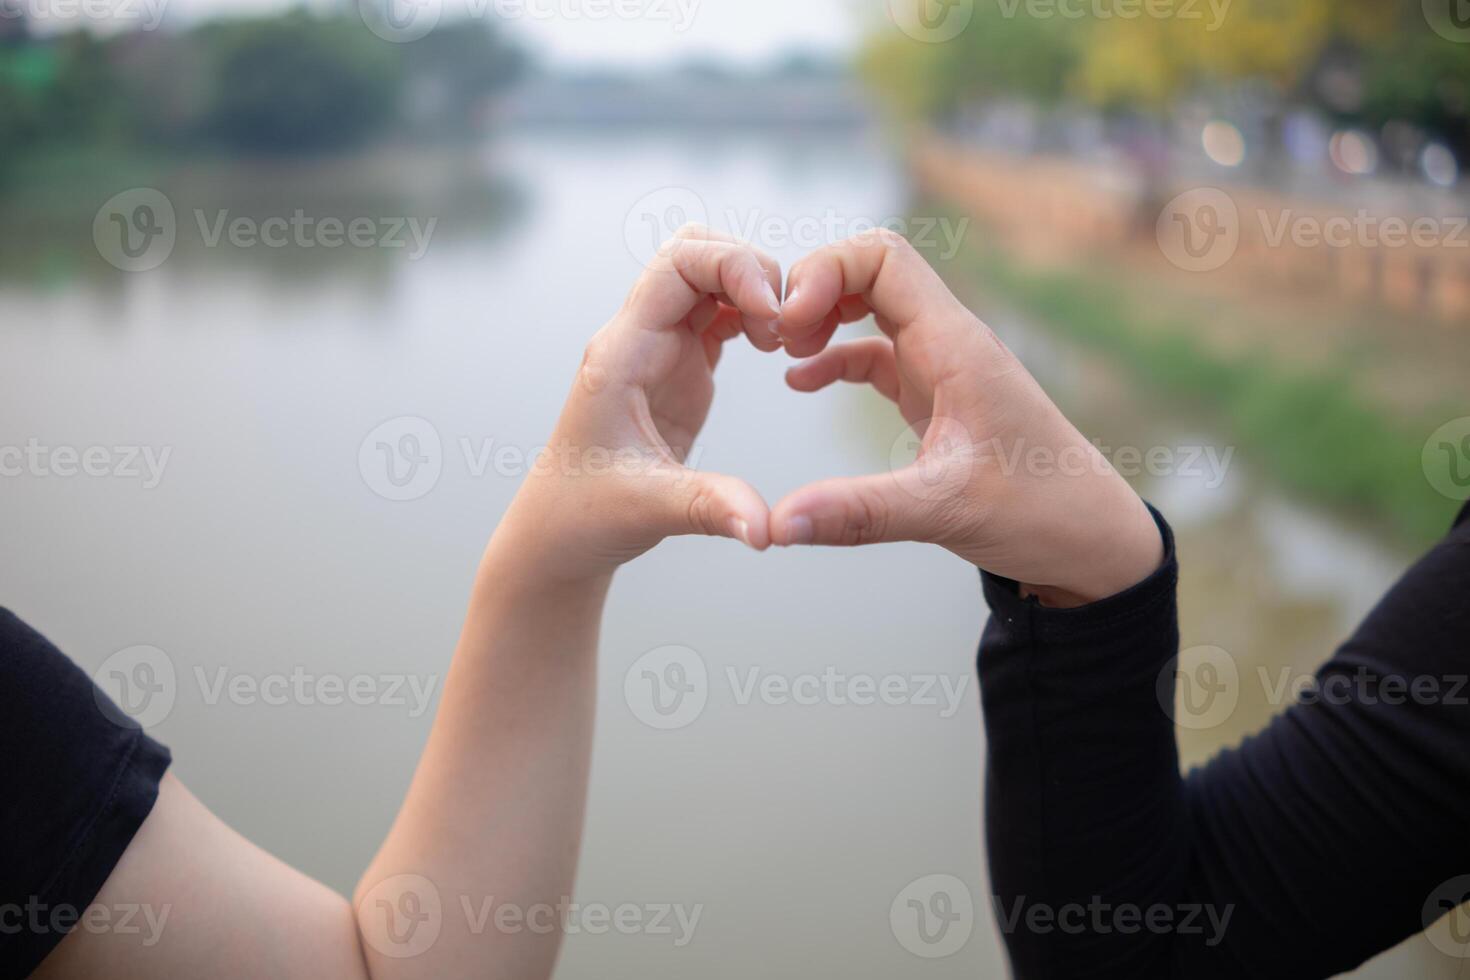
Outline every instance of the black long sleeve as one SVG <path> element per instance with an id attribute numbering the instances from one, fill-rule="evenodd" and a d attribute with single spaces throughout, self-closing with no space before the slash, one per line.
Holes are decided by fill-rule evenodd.
<path id="1" fill-rule="evenodd" d="M 1077 610 L 1053 610 L 1020 598 L 1015 583 L 985 575 L 984 591 L 993 613 L 982 640 L 979 667 L 989 751 L 986 785 L 987 839 L 996 912 L 1018 977 L 1322 977 L 1345 971 L 1424 928 L 1438 888 L 1470 867 L 1470 532 L 1469 507 L 1447 539 L 1409 571 L 1316 676 L 1315 696 L 1301 698 L 1260 733 L 1181 778 L 1170 705 L 1179 639 L 1175 598 L 1177 568 L 1171 531 L 1157 514 L 1167 547 L 1167 562 L 1152 577 L 1120 596 Z"/>

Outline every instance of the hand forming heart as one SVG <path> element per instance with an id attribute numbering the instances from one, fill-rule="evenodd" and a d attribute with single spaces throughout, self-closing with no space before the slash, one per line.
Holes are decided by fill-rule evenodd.
<path id="1" fill-rule="evenodd" d="M 576 558 L 556 572 L 570 576 L 604 573 L 653 547 L 665 536 L 694 533 L 735 537 L 758 551 L 776 545 L 849 545 L 908 540 L 935 543 L 994 573 L 1024 584 L 1049 604 L 1080 604 L 1113 594 L 1146 577 L 1163 559 L 1160 533 L 1145 506 L 1090 442 L 1073 427 L 992 331 L 964 307 L 903 237 L 882 230 L 821 249 L 792 267 L 783 305 L 779 265 L 752 245 L 691 225 L 666 245 L 640 279 L 617 316 L 593 338 L 548 452 L 560 456 L 560 475 L 610 475 L 612 480 L 553 480 L 516 499 L 540 527 L 564 527 L 580 544 Z M 796 490 L 770 510 L 755 489 L 739 478 L 688 469 L 682 464 L 710 409 L 713 371 L 724 343 L 743 332 L 760 351 L 785 350 L 805 360 L 788 371 L 789 385 L 811 393 L 840 380 L 869 383 L 894 402 L 919 439 L 918 461 L 892 472 L 824 481 Z M 839 326 L 874 315 L 883 335 L 828 346 Z"/>

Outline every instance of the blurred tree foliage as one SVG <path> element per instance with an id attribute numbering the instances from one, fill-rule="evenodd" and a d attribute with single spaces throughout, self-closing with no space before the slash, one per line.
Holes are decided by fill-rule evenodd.
<path id="1" fill-rule="evenodd" d="M 1100 17 L 1093 14 L 1094 0 L 1043 0 L 976 0 L 972 22 L 956 39 L 939 44 L 916 41 L 887 24 L 872 35 L 860 58 L 865 74 L 900 113 L 914 118 L 942 118 L 954 110 L 998 94 L 1022 96 L 1043 104 L 1069 98 L 1102 108 L 1163 113 L 1182 97 L 1248 80 L 1264 81 L 1286 99 L 1317 105 L 1341 119 L 1377 124 L 1396 119 L 1439 133 L 1458 148 L 1470 149 L 1470 47 L 1441 37 L 1429 28 L 1420 0 L 1233 0 L 1216 11 L 1207 0 L 1173 4 L 1176 11 L 1190 10 L 1192 17 Z M 1327 91 L 1321 76 L 1327 65 L 1347 74 L 1352 84 Z M 934 0 L 892 0 L 927 5 Z M 1103 1 L 1105 11 L 1121 6 Z"/>
<path id="2" fill-rule="evenodd" d="M 183 33 L 135 32 L 99 37 L 82 30 L 42 37 L 29 30 L 22 11 L 11 6 L 0 12 L 0 178 L 14 162 L 40 147 L 99 148 L 146 145 L 150 151 L 213 150 L 254 154 L 295 154 L 350 148 L 383 136 L 390 126 L 407 122 L 416 137 L 463 133 L 480 102 L 519 73 L 524 58 L 488 24 L 471 21 L 446 23 L 418 41 L 398 45 L 381 40 L 350 14 L 318 16 L 297 10 L 270 17 L 206 23 Z"/>
<path id="3" fill-rule="evenodd" d="M 356 145 L 380 130 L 395 116 L 403 66 L 397 50 L 347 19 L 316 19 L 299 12 L 278 19 L 208 24 L 193 35 L 206 54 L 204 80 L 209 87 L 202 120 L 205 132 L 229 148 L 246 151 L 295 152 Z"/>

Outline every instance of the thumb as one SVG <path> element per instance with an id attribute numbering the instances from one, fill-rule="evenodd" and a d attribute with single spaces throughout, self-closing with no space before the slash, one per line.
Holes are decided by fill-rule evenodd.
<path id="1" fill-rule="evenodd" d="M 760 552 L 770 547 L 768 504 L 747 481 L 732 476 L 682 468 L 678 478 L 677 491 L 666 494 L 668 533 L 672 535 L 698 534 L 733 538 Z"/>
<path id="2" fill-rule="evenodd" d="M 798 489 L 779 502 L 771 515 L 771 541 L 778 546 L 804 545 L 854 546 L 882 542 L 931 540 L 935 521 L 934 483 L 921 465 L 913 465 L 893 472 L 854 478 L 829 479 Z"/>

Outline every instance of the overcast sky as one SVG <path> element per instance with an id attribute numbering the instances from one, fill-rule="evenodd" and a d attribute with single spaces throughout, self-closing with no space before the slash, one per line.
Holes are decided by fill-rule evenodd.
<path id="1" fill-rule="evenodd" d="M 860 33 L 860 17 L 850 0 L 620 0 L 650 10 L 650 16 L 634 20 L 606 19 L 602 20 L 522 17 L 514 27 L 535 40 L 533 44 L 559 63 L 608 63 L 629 64 L 676 60 L 708 52 L 724 59 L 748 62 L 763 60 L 794 48 L 850 52 Z M 549 10 L 578 0 L 525 0 L 534 9 Z"/>

